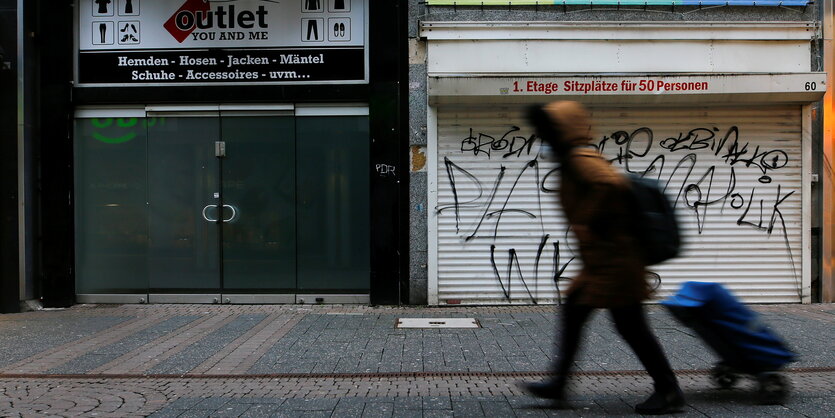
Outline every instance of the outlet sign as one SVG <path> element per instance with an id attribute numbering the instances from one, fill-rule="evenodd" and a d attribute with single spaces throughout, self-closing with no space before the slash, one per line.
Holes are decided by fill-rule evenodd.
<path id="1" fill-rule="evenodd" d="M 76 84 L 80 86 L 217 85 L 262 84 L 355 84 L 368 82 L 367 19 L 367 0 L 84 0 L 76 2 L 77 32 Z"/>

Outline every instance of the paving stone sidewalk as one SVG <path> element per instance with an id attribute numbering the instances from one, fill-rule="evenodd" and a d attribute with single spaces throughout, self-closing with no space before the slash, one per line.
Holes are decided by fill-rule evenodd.
<path id="1" fill-rule="evenodd" d="M 547 370 L 554 353 L 556 309 L 552 307 L 438 308 L 406 308 L 351 306 L 277 306 L 149 305 L 97 306 L 81 305 L 66 310 L 0 315 L 0 374 L 190 374 L 377 373 L 433 372 L 523 372 Z M 764 320 L 800 355 L 793 368 L 835 367 L 831 335 L 835 321 L 835 305 L 770 305 L 754 306 Z M 576 370 L 636 370 L 642 367 L 614 329 L 606 313 L 598 311 L 587 327 Z M 678 323 L 660 306 L 650 306 L 647 310 L 651 323 L 675 370 L 709 369 L 716 357 L 691 330 Z M 475 329 L 395 329 L 397 317 L 474 317 L 483 327 Z"/>
<path id="2" fill-rule="evenodd" d="M 222 378 L 55 379 L 0 379 L 0 417 L 63 416 L 127 417 L 132 416 L 173 417 L 474 417 L 616 416 L 632 414 L 633 407 L 651 391 L 651 383 L 646 376 L 579 376 L 573 379 L 568 396 L 573 408 L 569 410 L 552 410 L 547 402 L 528 397 L 515 386 L 519 378 L 469 377 L 379 378 Z M 831 417 L 835 409 L 835 373 L 789 373 L 795 392 L 784 405 L 757 405 L 754 384 L 748 380 L 733 390 L 719 390 L 712 387 L 705 375 L 683 375 L 680 380 L 688 402 L 682 417 L 736 417 L 763 416 L 786 417 Z"/>
<path id="3" fill-rule="evenodd" d="M 0 416 L 426 416 L 597 416 L 630 414 L 634 405 L 650 392 L 651 384 L 631 352 L 619 338 L 606 314 L 600 311 L 588 325 L 571 394 L 576 409 L 556 412 L 518 391 L 517 381 L 541 378 L 553 357 L 556 307 L 543 306 L 424 308 L 274 305 L 80 305 L 69 309 L 0 315 Z M 831 338 L 835 316 L 835 305 L 760 305 L 752 307 L 800 356 L 785 375 L 794 383 L 794 393 L 787 405 L 757 406 L 753 381 L 728 392 L 712 388 L 705 371 L 717 360 L 703 343 L 659 306 L 647 307 L 650 320 L 688 395 L 687 416 L 835 416 L 835 357 Z M 396 319 L 404 317 L 475 317 L 483 327 L 475 329 L 396 329 Z"/>

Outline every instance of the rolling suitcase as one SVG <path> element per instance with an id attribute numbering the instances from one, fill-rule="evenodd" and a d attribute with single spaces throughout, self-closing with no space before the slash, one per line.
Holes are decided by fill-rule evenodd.
<path id="1" fill-rule="evenodd" d="M 692 329 L 713 349 L 720 359 L 711 371 L 711 378 L 720 388 L 730 388 L 736 383 L 740 375 L 750 375 L 755 377 L 759 384 L 758 391 L 759 400 L 764 403 L 783 403 L 789 392 L 789 381 L 778 371 L 784 366 L 795 359 L 795 355 L 776 334 L 762 323 L 756 313 L 737 300 L 725 287 L 717 283 L 695 282 L 686 282 L 678 293 L 661 302 L 680 322 Z"/>

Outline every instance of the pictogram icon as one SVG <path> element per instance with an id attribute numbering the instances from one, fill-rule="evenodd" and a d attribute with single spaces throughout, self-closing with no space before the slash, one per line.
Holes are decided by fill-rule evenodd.
<path id="1" fill-rule="evenodd" d="M 317 18 L 315 19 L 302 19 L 302 42 L 323 42 L 325 37 L 324 19 Z"/>
<path id="2" fill-rule="evenodd" d="M 118 43 L 123 45 L 140 44 L 140 21 L 120 21 L 118 24 L 119 31 L 118 38 Z"/>
<path id="3" fill-rule="evenodd" d="M 350 41 L 351 37 L 351 22 L 350 18 L 330 18 L 328 21 L 328 40 L 333 42 Z"/>
<path id="4" fill-rule="evenodd" d="M 110 45 L 114 43 L 114 22 L 110 21 L 97 21 L 92 23 L 92 45 Z"/>

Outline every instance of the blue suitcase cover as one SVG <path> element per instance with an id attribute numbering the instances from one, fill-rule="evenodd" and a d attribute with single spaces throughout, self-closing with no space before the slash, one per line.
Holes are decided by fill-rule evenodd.
<path id="1" fill-rule="evenodd" d="M 759 320 L 759 315 L 740 302 L 721 284 L 691 281 L 684 283 L 678 293 L 661 302 L 679 320 L 696 331 L 717 353 L 723 361 L 746 372 L 755 373 L 779 369 L 786 364 L 795 360 L 796 356 L 776 334 Z"/>

